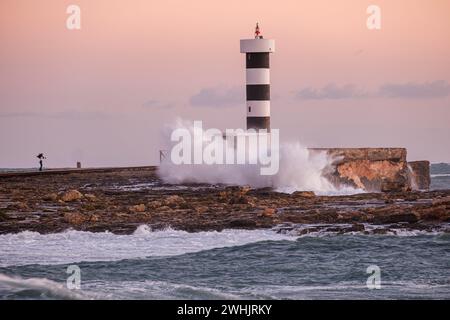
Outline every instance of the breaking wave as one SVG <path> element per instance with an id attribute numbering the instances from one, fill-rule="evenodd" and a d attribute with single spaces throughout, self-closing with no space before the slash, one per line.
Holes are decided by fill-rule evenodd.
<path id="1" fill-rule="evenodd" d="M 95 233 L 91 232 L 70 230 L 61 233 L 43 234 L 27 231 L 15 234 L 6 234 L 0 235 L 0 267 L 27 265 L 33 264 L 50 265 L 66 264 L 80 262 L 109 261 L 117 261 L 125 259 L 143 259 L 149 257 L 157 257 L 174 256 L 219 248 L 236 247 L 264 241 L 295 241 L 300 238 L 307 237 L 322 237 L 340 234 L 340 229 L 352 226 L 344 224 L 338 225 L 303 224 L 287 227 L 281 225 L 271 229 L 248 230 L 234 229 L 228 229 L 221 231 L 208 231 L 192 233 L 179 230 L 167 229 L 154 231 L 147 225 L 140 225 L 132 235 L 119 235 L 108 232 Z M 388 236 L 407 237 L 425 235 L 437 235 L 442 234 L 442 230 L 436 230 L 431 232 L 403 229 L 388 230 L 384 235 Z M 374 234 L 376 230 L 383 227 L 366 224 L 363 232 L 345 232 L 348 235 Z"/>
<path id="2" fill-rule="evenodd" d="M 278 191 L 290 193 L 297 191 L 313 191 L 318 194 L 352 194 L 364 191 L 350 187 L 338 188 L 323 176 L 332 168 L 333 159 L 328 156 L 326 152 L 312 151 L 298 142 L 293 143 L 284 143 L 271 152 L 279 152 L 279 171 L 273 176 L 261 175 L 260 171 L 261 165 L 257 164 L 174 164 L 171 160 L 169 151 L 166 161 L 162 162 L 157 172 L 164 182 L 173 184 L 190 183 L 201 183 L 235 185 L 248 185 L 256 188 L 271 187 Z M 235 152 L 234 148 L 227 145 L 223 146 L 221 141 L 214 139 L 212 141 L 202 138 L 207 134 L 195 135 L 192 123 L 186 121 L 178 120 L 176 126 L 166 130 L 165 137 L 166 142 L 170 140 L 170 132 L 176 129 L 184 129 L 191 133 L 192 139 L 203 139 L 198 142 L 192 142 L 191 146 L 198 145 L 206 146 L 217 144 L 214 148 L 223 149 L 224 154 Z M 257 158 L 256 155 L 242 154 L 243 158 L 249 159 L 253 157 Z M 243 153 L 248 152 L 245 148 L 238 151 Z"/>
<path id="3" fill-rule="evenodd" d="M 7 290 L 12 298 L 23 299 L 27 298 L 32 299 L 42 298 L 61 299 L 90 299 L 93 298 L 76 290 L 70 290 L 63 284 L 44 278 L 29 278 L 25 279 L 17 276 L 10 276 L 0 273 L 0 291 Z"/>

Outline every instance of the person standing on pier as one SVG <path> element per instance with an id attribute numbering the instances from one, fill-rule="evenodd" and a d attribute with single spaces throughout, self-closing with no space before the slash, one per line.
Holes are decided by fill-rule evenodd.
<path id="1" fill-rule="evenodd" d="M 37 155 L 37 157 L 39 160 L 39 162 L 40 166 L 39 171 L 42 171 L 43 169 L 43 159 L 47 159 L 46 158 L 43 153 L 41 153 Z"/>

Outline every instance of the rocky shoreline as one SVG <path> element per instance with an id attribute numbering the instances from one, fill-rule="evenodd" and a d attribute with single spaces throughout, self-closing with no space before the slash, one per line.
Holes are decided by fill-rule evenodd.
<path id="1" fill-rule="evenodd" d="M 450 190 L 411 192 L 369 193 L 340 196 L 318 196 L 311 192 L 279 193 L 269 189 L 252 189 L 248 187 L 234 187 L 203 185 L 165 185 L 158 178 L 154 167 L 118 169 L 101 172 L 82 171 L 36 175 L 8 175 L 0 177 L 0 234 L 34 231 L 41 233 L 53 233 L 71 229 L 95 232 L 107 231 L 118 234 L 129 234 L 134 232 L 139 225 L 147 224 L 154 229 L 172 228 L 191 232 L 230 229 L 247 229 L 274 228 L 280 232 L 294 232 L 301 234 L 320 231 L 343 233 L 356 232 L 364 234 L 396 234 L 396 230 L 413 230 L 450 232 Z"/>

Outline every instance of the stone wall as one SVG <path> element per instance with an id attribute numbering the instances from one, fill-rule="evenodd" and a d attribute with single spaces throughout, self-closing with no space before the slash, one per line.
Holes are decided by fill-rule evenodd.
<path id="1" fill-rule="evenodd" d="M 408 162 L 408 166 L 410 177 L 410 182 L 412 190 L 425 190 L 429 189 L 431 181 L 430 174 L 430 161 L 414 161 L 412 162 Z"/>

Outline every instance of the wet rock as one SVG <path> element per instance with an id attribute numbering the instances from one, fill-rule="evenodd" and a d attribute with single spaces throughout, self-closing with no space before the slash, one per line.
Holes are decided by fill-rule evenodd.
<path id="1" fill-rule="evenodd" d="M 9 219 L 9 217 L 7 213 L 6 213 L 4 209 L 0 209 L 0 221 L 5 221 Z"/>
<path id="2" fill-rule="evenodd" d="M 144 212 L 146 210 L 146 206 L 143 204 L 138 204 L 140 205 L 136 205 L 129 207 L 129 211 L 134 212 Z"/>
<path id="3" fill-rule="evenodd" d="M 267 207 L 265 208 L 264 208 L 261 214 L 261 216 L 267 217 L 271 217 L 275 215 L 277 211 L 277 209 L 275 208 L 271 208 Z"/>
<path id="4" fill-rule="evenodd" d="M 418 210 L 419 216 L 420 214 L 420 219 L 427 221 L 450 221 L 450 211 L 448 210 L 447 209 L 445 205 L 441 206 L 435 206 L 428 208 L 424 208 L 420 210 Z"/>
<path id="5" fill-rule="evenodd" d="M 130 217 L 130 214 L 129 213 L 117 212 L 118 213 L 114 213 L 114 217 L 117 218 L 122 219 L 120 218 L 126 219 Z"/>
<path id="6" fill-rule="evenodd" d="M 174 207 L 175 207 L 181 204 L 185 203 L 185 201 L 183 197 L 176 195 L 170 195 L 172 196 L 167 196 L 164 200 L 164 202 L 163 202 L 165 206 Z"/>
<path id="7" fill-rule="evenodd" d="M 311 191 L 297 191 L 293 193 L 292 192 L 292 197 L 298 198 L 296 197 L 307 198 L 312 198 L 316 197 L 315 193 Z"/>
<path id="8" fill-rule="evenodd" d="M 350 226 L 351 227 L 344 226 L 340 226 L 340 225 L 333 227 L 326 227 L 326 231 L 329 232 L 335 232 L 339 234 L 344 234 L 354 232 L 361 232 L 365 231 L 365 226 L 359 223 L 355 223 Z M 317 227 L 320 228 L 325 228 L 323 227 Z"/>
<path id="9" fill-rule="evenodd" d="M 395 214 L 379 215 L 375 216 L 372 222 L 376 224 L 387 224 L 403 222 L 414 223 L 418 221 L 419 219 L 417 215 L 413 213 L 401 213 L 397 214 L 393 213 Z"/>
<path id="10" fill-rule="evenodd" d="M 353 223 L 351 227 L 346 229 L 346 232 L 361 232 L 365 231 L 365 228 L 363 224 L 357 223 Z"/>
<path id="11" fill-rule="evenodd" d="M 251 189 L 250 187 L 246 186 L 240 187 L 235 186 L 231 187 L 226 187 L 225 190 L 219 192 L 219 201 L 231 204 L 248 204 L 252 202 L 250 198 L 246 196 Z"/>
<path id="12" fill-rule="evenodd" d="M 299 235 L 299 236 L 308 234 L 315 233 L 322 231 L 327 228 L 325 227 L 327 226 L 318 226 L 316 227 L 310 227 L 303 229 L 298 230 L 297 229 L 296 234 Z"/>
<path id="13" fill-rule="evenodd" d="M 88 201 L 92 202 L 96 202 L 98 200 L 96 196 L 92 194 L 85 194 L 84 196 Z"/>
<path id="14" fill-rule="evenodd" d="M 68 190 L 70 191 L 66 191 L 61 197 L 61 200 L 65 202 L 70 202 L 78 200 L 82 198 L 84 196 L 77 190 Z"/>
<path id="15" fill-rule="evenodd" d="M 162 206 L 158 208 L 158 211 L 163 212 L 171 212 L 173 209 L 171 207 L 167 206 Z"/>
<path id="16" fill-rule="evenodd" d="M 249 198 L 244 196 L 238 195 L 236 196 L 231 197 L 228 201 L 229 204 L 249 204 Z"/>
<path id="17" fill-rule="evenodd" d="M 87 216 L 77 212 L 68 212 L 64 214 L 64 221 L 70 224 L 75 225 L 79 225 L 84 223 L 88 221 L 90 218 Z"/>
<path id="18" fill-rule="evenodd" d="M 204 213 L 208 211 L 208 207 L 204 206 L 198 206 L 194 208 L 195 211 L 200 214 Z"/>
<path id="19" fill-rule="evenodd" d="M 241 228 L 245 229 L 252 228 L 256 227 L 256 221 L 255 221 L 252 219 L 237 218 L 229 221 L 228 220 L 227 226 L 230 228 Z"/>
<path id="20" fill-rule="evenodd" d="M 155 209 L 163 206 L 163 202 L 161 201 L 155 200 L 150 202 L 146 205 L 151 209 Z"/>
<path id="21" fill-rule="evenodd" d="M 450 196 L 447 196 L 445 197 L 433 199 L 432 204 L 434 206 L 443 205 L 450 206 Z"/>
<path id="22" fill-rule="evenodd" d="M 388 229 L 382 228 L 378 228 L 373 230 L 372 229 L 372 233 L 378 235 L 384 235 L 388 234 L 390 230 Z"/>
<path id="23" fill-rule="evenodd" d="M 251 189 L 251 187 L 247 186 L 229 186 L 225 188 L 225 192 L 228 194 L 238 195 L 242 196 L 247 194 Z"/>
<path id="24" fill-rule="evenodd" d="M 90 204 L 85 204 L 87 205 L 84 205 L 83 204 L 82 209 L 88 211 L 92 211 L 96 210 L 96 207 L 94 205 Z"/>
<path id="25" fill-rule="evenodd" d="M 180 209 L 192 209 L 192 205 L 191 205 L 187 202 L 185 202 L 178 205 L 179 210 Z"/>
<path id="26" fill-rule="evenodd" d="M 244 186 L 240 187 L 239 191 L 240 195 L 246 195 L 251 189 L 251 187 L 249 186 Z"/>
<path id="27" fill-rule="evenodd" d="M 407 201 L 414 202 L 412 201 L 417 201 L 419 197 L 417 194 L 411 193 L 409 195 L 409 193 L 405 195 L 404 200 Z"/>
<path id="28" fill-rule="evenodd" d="M 24 211 L 29 209 L 29 206 L 24 202 L 16 202 L 9 205 L 8 205 L 7 209 L 10 210 L 15 210 Z"/>
<path id="29" fill-rule="evenodd" d="M 50 193 L 45 195 L 44 195 L 42 199 L 42 200 L 47 201 L 57 201 L 58 197 L 59 196 L 55 193 Z"/>

